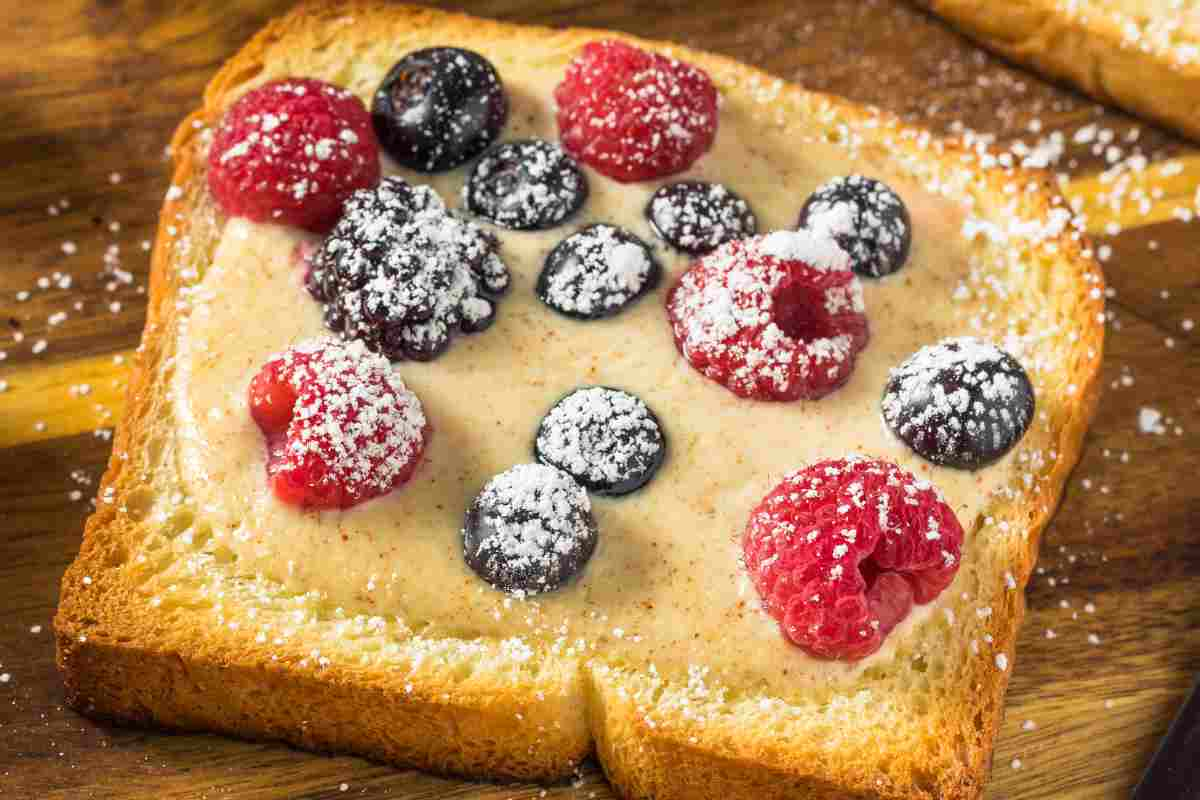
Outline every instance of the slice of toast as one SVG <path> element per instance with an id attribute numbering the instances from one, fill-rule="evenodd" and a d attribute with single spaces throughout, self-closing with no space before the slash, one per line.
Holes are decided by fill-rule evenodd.
<path id="1" fill-rule="evenodd" d="M 1045 177 L 999 165 L 993 157 L 909 128 L 880 112 L 803 90 L 723 57 L 606 32 L 515 26 L 406 6 L 349 0 L 303 5 L 268 26 L 222 68 L 206 89 L 203 107 L 184 120 L 172 143 L 176 172 L 161 215 L 153 262 L 149 315 L 112 456 L 78 558 L 65 574 L 56 625 L 58 656 L 70 705 L 84 713 L 126 723 L 284 740 L 302 747 L 355 753 L 398 764 L 475 777 L 550 780 L 569 775 L 593 752 L 618 791 L 631 798 L 976 798 L 986 777 L 1037 542 L 1075 462 L 1097 395 L 1103 332 L 1103 280 L 1086 241 Z M 376 612 L 367 604 L 333 604 L 320 590 L 297 588 L 243 567 L 190 494 L 181 467 L 180 423 L 171 389 L 180 364 L 179 335 L 189 315 L 189 291 L 210 269 L 226 223 L 205 186 L 207 132 L 240 94 L 272 78 L 299 75 L 340 83 L 366 99 L 395 59 L 416 48 L 442 44 L 475 49 L 495 63 L 502 77 L 517 65 L 557 76 L 586 41 L 613 36 L 690 61 L 708 71 L 723 96 L 722 122 L 761 125 L 762 146 L 847 154 L 821 168 L 836 173 L 866 158 L 963 218 L 946 236 L 963 237 L 959 280 L 909 306 L 958 303 L 963 327 L 1005 342 L 1022 356 L 1037 389 L 1038 417 L 1019 446 L 1001 465 L 1004 489 L 985 498 L 976 518 L 962 520 L 968 536 L 956 579 L 894 649 L 856 669 L 822 671 L 796 649 L 796 683 L 714 680 L 701 659 L 680 673 L 646 660 L 619 634 L 601 643 L 552 642 L 514 627 L 508 636 Z M 678 642 L 688 639 L 687 625 L 706 614 L 701 586 L 690 617 L 680 616 Z M 914 259 L 945 246 L 931 236 L 914 244 Z M 247 333 L 278 322 L 257 317 L 243 321 Z M 853 443 L 830 441 L 830 456 L 853 450 Z M 839 401 L 837 394 L 809 407 L 813 415 Z"/>
<path id="2" fill-rule="evenodd" d="M 986 0 L 915 0 L 920 5 L 945 18 L 988 49 L 1040 71 L 1053 79 L 1066 81 L 1098 101 L 1111 104 L 1150 119 L 1200 141 L 1200 5 L 1188 0 L 1076 0 L 1067 4 L 1058 0 L 1011 0 L 999 3 Z"/>

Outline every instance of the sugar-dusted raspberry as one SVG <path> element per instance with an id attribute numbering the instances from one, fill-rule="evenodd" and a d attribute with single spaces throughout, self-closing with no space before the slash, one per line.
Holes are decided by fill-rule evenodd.
<path id="1" fill-rule="evenodd" d="M 889 462 L 852 456 L 819 462 L 789 474 L 752 511 L 743 541 L 744 562 L 768 613 L 778 621 L 783 634 L 809 654 L 821 658 L 854 661 L 876 652 L 891 630 L 907 616 L 914 605 L 931 602 L 952 582 L 960 563 L 963 530 L 952 509 L 933 486 Z"/>
<path id="2" fill-rule="evenodd" d="M 392 371 L 386 358 L 370 353 L 361 342 L 346 343 L 332 339 L 308 340 L 269 360 L 252 380 L 249 391 L 250 414 L 265 435 L 268 449 L 267 470 L 269 483 L 279 500 L 306 508 L 346 508 L 395 489 L 407 482 L 419 464 L 430 433 L 420 401 Z"/>
<path id="3" fill-rule="evenodd" d="M 567 151 L 606 176 L 625 182 L 648 180 L 675 174 L 686 169 L 710 148 L 716 135 L 718 94 L 707 73 L 692 65 L 615 40 L 591 41 L 567 67 L 565 78 L 555 90 L 560 138 Z"/>
<path id="4" fill-rule="evenodd" d="M 326 231 L 338 218 L 344 201 L 356 190 L 373 186 L 381 176 L 378 148 L 370 116 L 360 99 L 345 89 L 315 79 L 291 78 L 270 82 L 242 96 L 225 114 L 215 133 L 208 159 L 208 180 L 212 193 L 227 214 L 262 222 L 279 222 L 318 232 Z"/>
<path id="5" fill-rule="evenodd" d="M 850 269 L 847 257 L 832 239 L 806 231 L 777 231 L 767 235 L 732 241 L 694 262 L 667 296 L 667 311 L 678 349 L 695 369 L 742 397 L 767 400 L 819 399 L 843 385 L 853 372 L 856 357 L 870 337 L 860 282 Z"/>

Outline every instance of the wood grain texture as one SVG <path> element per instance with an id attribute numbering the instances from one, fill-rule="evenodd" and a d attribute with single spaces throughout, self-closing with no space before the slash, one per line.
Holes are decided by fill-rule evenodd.
<path id="1" fill-rule="evenodd" d="M 1112 253 L 1105 266 L 1113 292 L 1103 401 L 1084 456 L 1042 549 L 1041 570 L 1033 582 L 989 798 L 1114 798 L 1127 794 L 1200 665 L 1200 341 L 1200 224 L 1183 222 L 1200 186 L 1200 152 L 1147 125 L 1103 109 L 984 55 L 942 24 L 893 0 L 772 0 L 745 3 L 492 0 L 454 7 L 515 20 L 617 28 L 726 53 L 802 83 L 883 107 L 944 132 L 976 131 L 1008 146 L 1063 131 L 1066 152 L 1057 165 L 1061 183 L 1088 218 L 1088 227 Z M 9 3 L 0 8 L 0 26 L 10 45 L 0 50 L 0 247 L 0 310 L 8 327 L 0 336 L 0 513 L 0 592 L 9 610 L 0 620 L 0 797 L 282 798 L 357 797 L 580 798 L 612 796 L 594 766 L 574 786 L 484 786 L 394 770 L 355 759 L 320 757 L 276 746 L 108 728 L 63 710 L 50 627 L 60 574 L 75 553 L 92 486 L 107 458 L 106 428 L 120 409 L 124 364 L 142 329 L 147 257 L 140 244 L 151 236 L 166 180 L 163 146 L 180 116 L 195 105 L 204 81 L 265 19 L 285 9 L 288 2 L 241 0 L 218 7 L 205 3 Z M 1138 412 L 1148 406 L 1169 418 L 1162 435 L 1139 433 Z M 1092 125 L 1112 132 L 1108 142 L 1074 142 L 1075 133 Z M 1143 170 L 1118 165 L 1137 149 L 1148 157 Z"/>

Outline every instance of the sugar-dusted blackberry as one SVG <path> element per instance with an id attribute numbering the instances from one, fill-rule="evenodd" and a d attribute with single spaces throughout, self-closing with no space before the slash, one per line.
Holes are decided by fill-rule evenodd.
<path id="1" fill-rule="evenodd" d="M 496 589 L 512 594 L 526 596 L 557 589 L 582 569 L 594 552 L 598 534 L 587 493 L 570 475 L 556 468 L 542 464 L 524 464 L 515 466 L 492 478 L 475 498 L 467 512 L 462 533 L 465 560 L 470 568 Z"/>
<path id="2" fill-rule="evenodd" d="M 666 450 L 665 438 L 658 419 L 640 398 L 621 390 L 599 386 L 576 389 L 557 402 L 541 421 L 535 441 L 535 452 L 539 461 L 566 471 L 589 490 L 605 495 L 616 496 L 633 492 L 647 483 L 662 464 Z"/>
<path id="3" fill-rule="evenodd" d="M 620 228 L 606 224 L 595 224 L 568 236 L 552 249 L 537 280 L 535 291 L 542 301 L 560 313 L 578 319 L 597 319 L 614 315 L 657 286 L 661 278 L 662 269 L 647 247 L 639 238 Z"/>
<path id="4" fill-rule="evenodd" d="M 858 274 L 867 277 L 878 278 L 894 273 L 906 263 L 911 245 L 911 222 L 904 201 L 883 182 L 860 175 L 852 175 L 833 179 L 817 189 L 806 201 L 801 211 L 798 226 L 832 236 L 850 256 L 852 269 Z"/>
<path id="5" fill-rule="evenodd" d="M 356 192 L 346 204 L 344 215 L 310 258 L 306 286 L 314 298 L 323 303 L 326 326 L 349 339 L 358 339 L 392 359 L 430 360 L 445 350 L 456 331 L 468 333 L 484 330 L 494 317 L 496 297 L 508 287 L 509 272 L 497 254 L 498 243 L 495 237 L 474 224 L 451 215 L 438 195 L 430 187 L 410 185 L 396 177 L 384 178 L 375 189 Z"/>
<path id="6" fill-rule="evenodd" d="M 375 93 L 372 105 L 372 119 L 375 132 L 383 149 L 401 165 L 423 172 L 442 172 L 458 166 L 483 152 L 498 136 L 508 117 L 508 100 L 496 70 L 486 58 L 473 51 L 451 47 L 432 47 L 409 53 L 391 68 Z"/>
<path id="7" fill-rule="evenodd" d="M 963 337 L 947 339 L 918 351 L 892 372 L 881 402 L 883 418 L 894 433 L 920 455 L 935 464 L 963 469 L 978 469 L 999 459 L 1020 441 L 1033 419 L 1035 404 L 1033 388 L 1027 373 L 1015 358 L 990 343 L 975 338 Z"/>
<path id="8" fill-rule="evenodd" d="M 655 233 L 675 248 L 690 255 L 701 255 L 732 239 L 755 235 L 758 221 L 745 200 L 721 184 L 698 181 L 682 181 L 661 186 L 652 196 L 645 209 L 645 215 Z"/>
<path id="9" fill-rule="evenodd" d="M 463 190 L 466 207 L 470 212 L 498 225 L 516 230 L 539 230 L 556 226 L 572 216 L 584 203 L 588 194 L 587 179 L 575 160 L 556 144 L 541 140 L 524 140 L 503 143 L 490 150 L 475 165 Z"/>

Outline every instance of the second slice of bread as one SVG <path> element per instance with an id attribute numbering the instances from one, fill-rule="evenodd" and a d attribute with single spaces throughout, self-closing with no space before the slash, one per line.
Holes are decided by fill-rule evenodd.
<path id="1" fill-rule="evenodd" d="M 951 22 L 988 49 L 1071 84 L 1100 102 L 1110 103 L 1169 127 L 1200 141 L 1200 6 L 1154 0 L 1079 0 L 1067 4 L 1058 0 L 915 0 L 919 4 Z"/>

